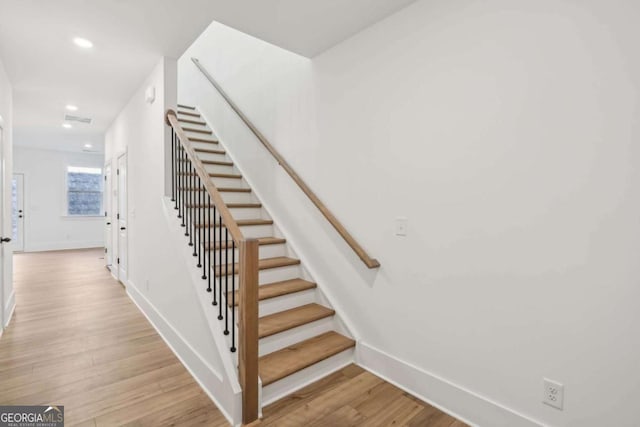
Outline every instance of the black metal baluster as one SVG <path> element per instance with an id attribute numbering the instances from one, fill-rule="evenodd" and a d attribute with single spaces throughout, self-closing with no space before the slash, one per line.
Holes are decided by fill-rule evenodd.
<path id="1" fill-rule="evenodd" d="M 175 189 L 175 181 L 176 175 L 174 159 L 175 159 L 175 141 L 176 137 L 175 133 L 172 128 L 171 137 L 172 137 L 171 144 L 171 169 L 172 187 L 171 189 L 172 193 L 171 202 L 175 202 L 176 198 Z"/>
<path id="2" fill-rule="evenodd" d="M 228 253 L 229 249 L 228 240 L 228 230 L 225 226 L 225 243 L 226 241 L 225 250 L 225 298 L 224 302 L 225 312 L 225 327 L 224 334 L 227 335 L 229 334 L 229 314 L 228 301 L 229 293 L 228 289 L 229 269 L 229 260 Z"/>
<path id="3" fill-rule="evenodd" d="M 202 238 L 202 233 L 205 228 L 206 224 L 205 225 L 202 219 L 202 204 L 203 188 L 202 181 L 199 176 L 197 176 L 198 188 L 198 198 L 197 196 L 198 204 L 197 213 L 199 226 L 197 235 L 198 239 L 197 246 L 196 245 L 198 261 L 197 266 L 199 268 L 203 267 L 202 266 L 201 254 Z"/>
<path id="4" fill-rule="evenodd" d="M 210 232 L 211 228 L 210 219 L 210 211 L 211 207 L 210 202 L 210 196 L 207 191 L 204 196 L 206 201 L 206 209 L 205 220 L 210 226 L 205 230 L 204 234 L 203 255 L 203 273 L 202 280 L 208 280 L 207 292 L 211 292 L 210 272 L 207 276 L 207 265 L 210 269 L 210 255 L 211 239 Z"/>
<path id="5" fill-rule="evenodd" d="M 214 204 L 213 209 L 213 216 L 214 222 L 211 229 L 213 236 L 213 245 L 211 250 L 213 257 L 213 266 L 210 272 L 210 279 L 213 275 L 213 300 L 212 305 L 217 306 L 216 285 L 215 279 L 217 275 L 216 272 L 216 252 L 217 245 L 216 240 L 215 219 L 217 214 L 217 210 Z"/>
<path id="6" fill-rule="evenodd" d="M 182 192 L 182 197 L 180 203 L 180 212 L 179 216 L 182 220 L 181 226 L 186 228 L 185 210 L 186 200 L 188 195 L 186 185 L 186 177 L 184 173 L 185 169 L 184 151 L 184 147 L 181 147 L 181 154 L 180 167 L 181 171 L 180 176 Z"/>
<path id="7" fill-rule="evenodd" d="M 172 156 L 176 173 L 177 174 L 175 178 L 174 186 L 176 194 L 176 198 L 174 208 L 176 211 L 178 208 L 180 190 L 179 187 L 179 181 L 178 148 L 180 144 L 179 139 L 176 134 L 175 142 L 176 142 L 173 148 Z M 175 131 L 172 130 L 174 134 L 175 136 Z"/>
<path id="8" fill-rule="evenodd" d="M 221 320 L 223 319 L 222 312 L 223 299 L 222 298 L 222 275 L 224 274 L 222 262 L 222 249 L 223 245 L 222 238 L 222 219 L 219 214 L 218 219 L 216 226 L 218 231 L 218 235 L 220 247 L 218 251 L 218 291 L 219 311 L 218 319 Z"/>
<path id="9" fill-rule="evenodd" d="M 197 189 L 195 177 L 195 168 L 194 170 L 190 171 L 191 175 L 190 175 L 192 190 L 193 190 L 192 197 L 191 208 L 192 206 L 191 215 L 191 233 L 192 243 L 194 243 L 189 245 L 193 247 L 193 251 L 192 256 L 197 256 L 195 241 L 196 243 L 196 231 L 197 229 L 196 218 L 197 220 L 195 208 L 197 201 Z"/>
<path id="10" fill-rule="evenodd" d="M 236 246 L 234 240 L 232 240 L 232 258 L 231 262 L 232 268 L 232 276 L 231 303 L 231 308 L 232 320 L 231 324 L 232 340 L 231 352 L 236 352 L 235 339 L 235 334 L 236 320 L 235 322 L 236 307 L 235 300 L 236 302 L 235 283 L 235 273 L 236 275 L 235 266 L 235 252 Z"/>
<path id="11" fill-rule="evenodd" d="M 185 170 L 186 174 L 186 182 L 188 194 L 185 213 L 186 219 L 186 224 L 185 236 L 189 236 L 189 246 L 193 246 L 191 229 L 192 221 L 190 208 L 193 204 L 193 189 L 191 183 L 191 177 L 189 173 L 191 167 L 191 163 L 188 157 L 185 163 L 187 166 Z"/>

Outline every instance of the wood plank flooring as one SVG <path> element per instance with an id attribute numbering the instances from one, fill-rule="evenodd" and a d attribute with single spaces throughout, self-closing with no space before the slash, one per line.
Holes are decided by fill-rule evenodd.
<path id="1" fill-rule="evenodd" d="M 66 426 L 95 426 L 228 426 L 228 422 L 194 380 L 104 267 L 101 250 L 80 250 L 15 255 L 14 274 L 17 304 L 13 320 L 0 339 L 0 404 L 59 404 L 65 406 Z M 351 365 L 265 408 L 261 426 L 400 426 L 463 427 L 462 423 L 398 389 L 355 365 Z"/>
<path id="2" fill-rule="evenodd" d="M 17 305 L 13 320 L 0 340 L 0 404 L 59 404 L 65 406 L 65 425 L 107 426 L 126 425 L 195 425 L 228 426 L 227 421 L 127 296 L 122 286 L 114 280 L 103 265 L 103 250 L 90 250 L 19 254 L 14 256 L 14 283 Z"/>

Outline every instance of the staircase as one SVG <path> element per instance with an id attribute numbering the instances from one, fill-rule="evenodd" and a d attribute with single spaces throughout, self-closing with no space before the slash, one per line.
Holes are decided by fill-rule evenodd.
<path id="1" fill-rule="evenodd" d="M 289 245 L 278 227 L 270 217 L 208 125 L 195 107 L 179 105 L 176 116 L 180 127 L 190 142 L 192 148 L 244 236 L 257 239 L 259 247 L 258 276 L 258 353 L 258 370 L 262 385 L 262 406 L 287 395 L 310 382 L 321 378 L 353 361 L 355 343 L 337 315 Z M 194 256 L 198 253 L 198 268 L 202 268 L 199 251 L 208 252 L 216 267 L 210 267 L 220 282 L 239 271 L 240 253 L 228 236 L 223 237 L 219 218 L 211 214 L 211 204 L 204 203 L 197 193 L 205 192 L 201 186 L 192 184 L 189 180 L 196 172 L 189 167 L 181 167 L 180 162 L 189 163 L 187 158 L 176 159 L 176 176 L 182 178 L 175 186 L 179 191 L 191 194 L 186 199 L 184 214 L 192 220 L 194 233 L 219 233 L 221 238 L 217 240 L 193 238 Z M 220 303 L 225 305 L 234 312 L 233 320 L 238 319 L 239 290 L 226 289 Z M 216 264 L 214 260 L 225 260 Z M 235 350 L 234 343 L 229 346 Z"/>

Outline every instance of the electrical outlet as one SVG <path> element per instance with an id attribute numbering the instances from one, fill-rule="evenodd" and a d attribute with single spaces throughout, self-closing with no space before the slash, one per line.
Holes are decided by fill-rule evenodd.
<path id="1" fill-rule="evenodd" d="M 149 279 L 147 279 L 149 278 L 145 279 L 145 285 L 147 292 L 149 289 Z"/>
<path id="2" fill-rule="evenodd" d="M 544 390 L 543 403 L 561 410 L 563 409 L 564 392 L 564 388 L 563 384 L 544 378 L 543 377 Z"/>
<path id="3" fill-rule="evenodd" d="M 396 218 L 395 227 L 395 234 L 398 236 L 406 236 L 407 234 L 408 222 L 407 218 L 403 217 L 398 217 Z"/>

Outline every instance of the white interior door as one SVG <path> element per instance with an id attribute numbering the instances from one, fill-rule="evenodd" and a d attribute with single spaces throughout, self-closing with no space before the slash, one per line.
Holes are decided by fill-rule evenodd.
<path id="1" fill-rule="evenodd" d="M 117 265 L 118 267 L 118 278 L 120 282 L 126 285 L 128 269 L 128 225 L 127 218 L 128 214 L 127 197 L 127 156 L 126 153 L 118 157 L 117 167 L 118 205 L 117 211 L 118 241 Z"/>
<path id="2" fill-rule="evenodd" d="M 5 168 L 4 155 L 3 132 L 2 124 L 0 121 L 0 332 L 4 329 L 5 323 L 5 285 L 4 281 L 5 269 L 4 263 L 5 251 L 9 247 L 7 237 L 4 233 L 4 180 Z"/>
<path id="3" fill-rule="evenodd" d="M 112 172 L 111 163 L 107 163 L 104 168 L 104 189 L 103 193 L 104 201 L 103 201 L 105 212 L 104 211 L 105 219 L 105 228 L 104 232 L 105 250 L 105 264 L 108 269 L 114 273 L 113 266 L 113 229 L 112 220 L 113 216 L 112 201 Z"/>
<path id="4" fill-rule="evenodd" d="M 25 219 L 24 202 L 24 187 L 25 183 L 24 174 L 17 173 L 19 174 L 13 174 L 12 185 L 12 231 L 13 251 L 24 251 L 24 223 Z"/>

